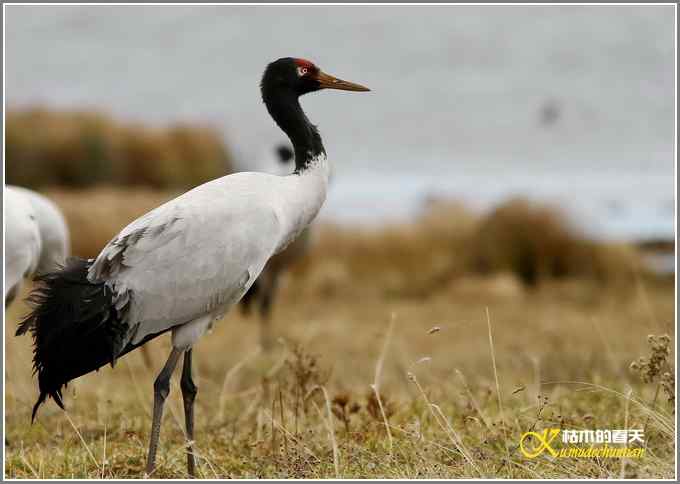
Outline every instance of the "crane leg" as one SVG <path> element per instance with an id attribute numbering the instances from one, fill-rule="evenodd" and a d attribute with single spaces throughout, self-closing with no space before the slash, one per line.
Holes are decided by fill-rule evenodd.
<path id="1" fill-rule="evenodd" d="M 169 393 L 170 385 L 170 379 L 175 368 L 182 353 L 179 349 L 173 348 L 173 349 L 165 365 L 157 377 L 154 383 L 154 401 L 153 416 L 149 449 L 146 470 L 146 474 L 151 475 L 155 469 L 155 463 L 160 431 L 164 403 Z"/>
<path id="2" fill-rule="evenodd" d="M 194 402 L 198 390 L 192 378 L 192 349 L 190 348 L 185 352 L 184 357 L 182 374 L 180 383 L 182 392 L 184 407 L 186 431 L 188 441 L 187 448 L 187 462 L 188 474 L 192 477 L 196 477 L 195 468 L 195 459 L 193 446 L 194 436 Z"/>

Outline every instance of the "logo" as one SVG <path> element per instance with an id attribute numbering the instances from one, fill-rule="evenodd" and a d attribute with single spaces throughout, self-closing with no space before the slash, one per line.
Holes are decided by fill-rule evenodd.
<path id="1" fill-rule="evenodd" d="M 558 457 L 558 452 L 550 445 L 560 433 L 560 429 L 545 429 L 541 434 L 532 431 L 523 433 L 520 439 L 520 449 L 526 458 L 534 458 L 540 455 L 546 450 L 554 457 Z M 525 445 L 525 443 L 531 438 L 535 439 L 539 443 L 529 451 Z"/>
<path id="2" fill-rule="evenodd" d="M 552 458 L 640 458 L 644 456 L 644 429 L 615 429 L 579 430 L 548 428 L 540 432 L 530 431 L 523 433 L 519 442 L 519 448 L 524 457 L 531 459 L 535 458 L 547 452 Z M 561 439 L 557 438 L 561 433 Z M 559 446 L 560 443 L 565 445 Z"/>

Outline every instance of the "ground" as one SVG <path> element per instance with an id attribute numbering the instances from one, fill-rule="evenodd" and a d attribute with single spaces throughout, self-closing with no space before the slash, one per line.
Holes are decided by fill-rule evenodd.
<path id="1" fill-rule="evenodd" d="M 391 295 L 373 291 L 313 293 L 302 291 L 297 284 L 286 284 L 272 322 L 280 344 L 268 355 L 258 351 L 258 319 L 231 312 L 194 349 L 197 385 L 196 444 L 199 476 L 207 478 L 461 478 L 466 477 L 543 478 L 675 477 L 675 419 L 658 375 L 646 384 L 630 368 L 631 361 L 650 354 L 648 334 L 674 336 L 674 288 L 672 282 L 643 282 L 613 289 L 585 281 L 550 282 L 528 291 L 510 276 L 465 277 L 427 296 Z M 149 434 L 153 379 L 168 354 L 169 339 L 167 335 L 150 344 L 154 369 L 147 368 L 139 350 L 121 359 L 115 369 L 107 368 L 71 383 L 65 393 L 66 413 L 49 401 L 30 425 L 30 409 L 36 397 L 36 383 L 31 374 L 29 337 L 13 338 L 16 320 L 27 308 L 18 302 L 9 309 L 5 331 L 7 356 L 5 401 L 7 437 L 5 472 L 11 478 L 134 478 L 143 476 Z M 645 454 L 640 458 L 553 458 L 548 451 L 529 459 L 518 448 L 523 432 L 550 429 L 645 429 Z M 165 415 L 155 478 L 186 477 L 182 405 L 178 382 L 174 380 Z M 531 438 L 525 444 L 534 450 L 540 444 Z"/>

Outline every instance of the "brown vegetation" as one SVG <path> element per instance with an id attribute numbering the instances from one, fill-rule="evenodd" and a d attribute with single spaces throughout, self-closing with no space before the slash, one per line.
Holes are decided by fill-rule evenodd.
<path id="1" fill-rule="evenodd" d="M 496 297 L 480 290 L 474 297 L 441 292 L 423 299 L 399 298 L 385 299 L 370 291 L 358 298 L 339 291 L 326 298 L 300 296 L 293 284 L 284 286 L 272 323 L 282 342 L 269 357 L 257 352 L 258 325 L 234 312 L 215 324 L 214 331 L 201 340 L 194 353 L 197 380 L 196 445 L 199 477 L 210 478 L 415 478 L 616 478 L 623 477 L 672 478 L 675 469 L 674 422 L 671 402 L 655 395 L 658 382 L 644 383 L 627 369 L 633 359 L 647 352 L 646 334 L 670 334 L 673 339 L 674 287 L 645 285 L 644 291 L 601 289 L 583 282 L 552 282 L 513 297 Z M 27 309 L 19 303 L 10 309 L 5 333 L 7 340 L 6 419 L 10 444 L 6 449 L 5 473 L 10 478 L 141 478 L 148 441 L 154 377 L 169 352 L 170 337 L 162 337 L 149 343 L 155 369 L 147 369 L 138 351 L 121 358 L 114 370 L 108 367 L 72 382 L 64 393 L 67 414 L 50 402 L 42 408 L 35 425 L 30 425 L 30 412 L 36 396 L 28 338 L 13 338 L 16 320 Z M 522 432 L 547 428 L 590 429 L 644 428 L 647 454 L 640 460 L 525 458 L 517 448 Z M 159 455 L 157 478 L 186 478 L 181 392 L 175 379 L 169 396 Z M 393 330 L 388 330 L 391 314 L 395 316 Z M 379 399 L 371 386 L 378 382 Z"/>
<path id="2" fill-rule="evenodd" d="M 422 297 L 455 284 L 464 275 L 468 283 L 470 275 L 486 276 L 508 273 L 529 288 L 546 281 L 564 279 L 587 279 L 603 285 L 630 284 L 644 272 L 637 253 L 632 246 L 590 241 L 571 228 L 557 210 L 516 198 L 503 204 L 486 216 L 478 217 L 458 203 L 439 203 L 424 212 L 415 222 L 374 229 L 363 229 L 328 226 L 319 231 L 318 242 L 307 259 L 297 270 L 296 275 L 309 279 L 316 292 L 326 293 L 338 290 L 377 291 L 387 296 Z M 503 287 L 513 290 L 512 279 L 506 279 Z M 358 285 L 357 280 L 371 283 Z"/>
<path id="3" fill-rule="evenodd" d="M 480 223 L 475 242 L 475 264 L 482 273 L 503 270 L 514 272 L 527 286 L 533 286 L 544 279 L 556 279 L 568 277 L 580 277 L 593 278 L 606 282 L 622 279 L 630 282 L 632 273 L 638 268 L 631 248 L 627 246 L 592 242 L 580 235 L 576 229 L 570 226 L 565 215 L 557 208 L 535 204 L 523 199 L 513 199 L 497 208 Z"/>
<path id="4" fill-rule="evenodd" d="M 159 188 L 185 188 L 194 186 L 232 171 L 232 160 L 219 132 L 209 127 L 180 123 L 162 128 L 149 127 L 138 123 L 124 123 L 100 113 L 84 111 L 52 111 L 41 107 L 6 113 L 6 169 L 7 183 L 34 188 L 57 185 L 76 187 L 83 187 L 102 183 L 122 185 L 141 185 Z"/>

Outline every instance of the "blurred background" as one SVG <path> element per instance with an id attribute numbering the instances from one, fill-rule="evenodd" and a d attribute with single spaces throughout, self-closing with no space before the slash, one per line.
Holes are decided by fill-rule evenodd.
<path id="1" fill-rule="evenodd" d="M 335 184 L 322 215 L 324 219 L 373 223 L 412 214 L 426 196 L 456 197 L 482 209 L 515 194 L 559 202 L 578 215 L 579 223 L 595 236 L 623 239 L 672 238 L 674 227 L 673 206 L 674 52 L 672 7 L 428 7 L 198 7 L 16 7 L 8 8 L 6 97 L 10 114 L 37 107 L 62 112 L 89 110 L 121 123 L 139 123 L 156 128 L 178 123 L 212 127 L 229 155 L 201 153 L 228 160 L 232 169 L 261 169 L 262 150 L 283 137 L 260 103 L 259 80 L 266 63 L 283 55 L 309 58 L 328 71 L 369 85 L 375 93 L 346 104 L 342 94 L 308 96 L 303 103 L 311 119 L 319 125 L 336 171 Z M 101 120 L 91 119 L 78 129 L 87 163 L 73 174 L 55 173 L 56 181 L 81 184 L 109 181 L 116 142 Z M 21 133 L 42 119 L 19 118 L 8 134 L 8 182 L 34 184 L 51 182 L 50 173 L 24 175 L 16 165 L 32 155 L 21 143 Z M 222 167 L 167 167 L 158 159 L 153 167 L 160 172 L 176 170 L 177 180 L 153 180 L 164 175 L 129 174 L 125 182 L 190 185 L 219 175 Z M 145 153 L 165 141 L 153 139 L 124 155 L 140 163 L 147 157 L 171 153 Z M 65 143 L 69 133 L 51 133 L 42 128 L 32 136 L 63 138 L 43 143 Z M 65 170 L 46 161 L 37 172 Z M 207 170 L 201 176 L 184 173 L 190 169 Z M 202 139 L 197 149 L 210 150 Z"/>
<path id="2" fill-rule="evenodd" d="M 308 95 L 301 102 L 311 121 L 318 124 L 334 171 L 329 196 L 314 228 L 306 255 L 294 263 L 273 318 L 277 333 L 304 341 L 348 370 L 334 373 L 334 384 L 346 389 L 370 380 L 382 335 L 365 329 L 395 311 L 410 322 L 397 331 L 400 356 L 386 379 L 398 380 L 416 357 L 433 354 L 432 375 L 448 375 L 453 365 L 476 375 L 477 390 L 490 381 L 486 334 L 485 306 L 497 320 L 499 363 L 508 372 L 507 385 L 521 384 L 539 366 L 545 378 L 586 378 L 616 384 L 629 378 L 628 363 L 646 350 L 645 334 L 673 333 L 675 252 L 674 145 L 675 95 L 674 6 L 441 6 L 431 7 L 267 6 L 10 6 L 6 8 L 6 182 L 43 191 L 63 209 L 72 232 L 73 254 L 92 257 L 129 221 L 191 187 L 236 170 L 283 171 L 275 156 L 276 145 L 288 142 L 264 109 L 258 87 L 265 64 L 285 55 L 310 59 L 330 74 L 369 86 L 373 92 L 350 98 L 339 92 Z M 433 325 L 456 330 L 436 341 L 425 334 Z M 216 362 L 203 362 L 203 375 L 221 371 Z M 237 344 L 229 358 L 240 358 L 249 344 Z M 247 328 L 239 334 L 254 344 L 258 333 Z M 366 331 L 366 339 L 340 337 Z M 26 348 L 14 356 L 29 359 Z M 225 339 L 234 329 L 223 324 Z M 232 324 L 247 324 L 237 314 Z"/>

